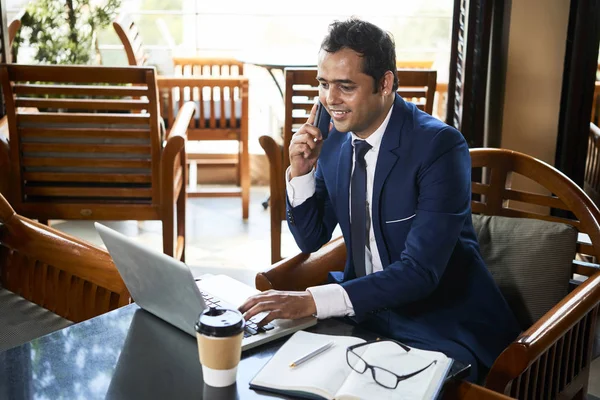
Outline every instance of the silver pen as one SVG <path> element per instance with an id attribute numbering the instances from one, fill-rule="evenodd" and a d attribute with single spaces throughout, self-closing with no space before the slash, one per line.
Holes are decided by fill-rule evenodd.
<path id="1" fill-rule="evenodd" d="M 330 341 L 330 342 L 314 350 L 302 357 L 294 361 L 289 364 L 290 368 L 293 368 L 305 362 L 322 353 L 334 345 L 334 341 Z"/>

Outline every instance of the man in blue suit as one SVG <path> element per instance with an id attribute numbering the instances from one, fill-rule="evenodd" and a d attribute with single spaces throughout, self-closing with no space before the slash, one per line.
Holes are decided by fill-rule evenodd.
<path id="1" fill-rule="evenodd" d="M 330 240 L 334 229 L 339 223 L 347 248 L 347 260 L 344 273 L 330 274 L 331 284 L 296 292 L 270 291 L 250 298 L 241 308 L 248 318 L 262 311 L 271 311 L 265 322 L 277 318 L 299 318 L 314 314 L 321 318 L 347 316 L 372 330 L 415 347 L 440 351 L 453 358 L 472 365 L 471 380 L 481 377 L 499 354 L 520 333 L 517 322 L 482 260 L 471 218 L 471 164 L 467 145 L 460 132 L 425 113 L 395 94 L 398 84 L 394 43 L 390 35 L 370 23 L 352 19 L 333 23 L 321 47 L 318 64 L 319 99 L 331 116 L 334 126 L 326 141 L 314 123 L 316 111 L 314 106 L 306 124 L 294 134 L 290 147 L 290 168 L 286 171 L 288 224 L 302 252 L 314 252 Z"/>

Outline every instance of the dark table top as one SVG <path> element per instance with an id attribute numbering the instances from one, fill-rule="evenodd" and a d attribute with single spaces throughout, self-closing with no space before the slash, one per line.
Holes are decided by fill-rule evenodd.
<path id="1" fill-rule="evenodd" d="M 283 398 L 273 394 L 251 390 L 248 383 L 287 339 L 283 338 L 244 352 L 238 369 L 237 384 L 226 388 L 214 388 L 204 385 L 197 350 L 196 339 L 132 304 L 90 320 L 72 326 L 0 353 L 0 399 L 78 399 L 224 399 Z M 361 337 L 367 340 L 374 339 L 376 335 L 368 331 L 337 320 L 326 320 L 307 330 L 311 332 Z"/>

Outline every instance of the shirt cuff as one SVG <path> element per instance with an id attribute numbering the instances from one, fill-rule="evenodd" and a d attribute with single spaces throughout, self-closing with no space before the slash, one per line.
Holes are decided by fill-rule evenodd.
<path id="1" fill-rule="evenodd" d="M 332 317 L 349 316 L 353 316 L 355 315 L 352 304 L 347 293 L 340 284 L 328 284 L 326 285 L 317 286 L 307 288 L 313 297 L 317 311 L 316 315 L 318 319 L 324 319 Z"/>
<path id="2" fill-rule="evenodd" d="M 286 189 L 289 203 L 293 207 L 297 207 L 315 194 L 315 176 L 314 168 L 307 174 L 289 179 L 291 166 L 290 168 L 289 166 L 285 173 Z"/>

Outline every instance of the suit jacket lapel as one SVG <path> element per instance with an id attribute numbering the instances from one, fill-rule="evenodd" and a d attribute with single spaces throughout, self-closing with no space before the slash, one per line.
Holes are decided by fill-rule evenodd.
<path id="1" fill-rule="evenodd" d="M 383 136 L 377 161 L 374 179 L 373 190 L 372 219 L 373 227 L 378 249 L 383 266 L 386 267 L 390 262 L 389 254 L 383 238 L 381 227 L 380 204 L 380 200 L 384 184 L 390 172 L 398 160 L 399 151 L 401 139 L 401 132 L 405 121 L 407 109 L 405 103 L 397 93 L 394 106 L 390 120 Z"/>

